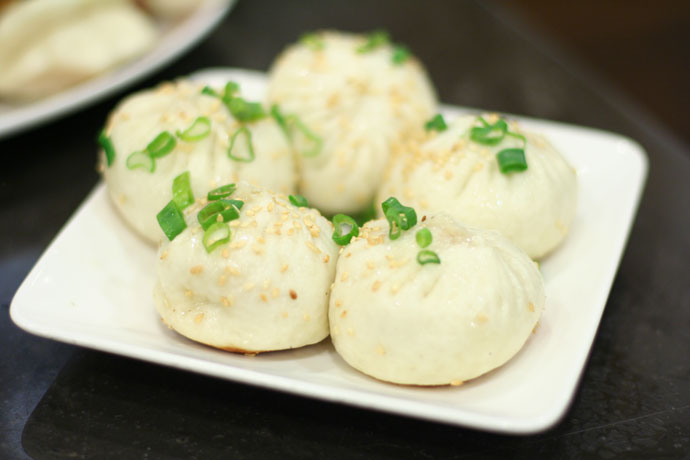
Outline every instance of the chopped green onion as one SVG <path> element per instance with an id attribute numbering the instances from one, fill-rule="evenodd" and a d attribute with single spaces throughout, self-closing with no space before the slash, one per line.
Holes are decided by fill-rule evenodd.
<path id="1" fill-rule="evenodd" d="M 308 157 L 314 156 L 319 154 L 323 145 L 323 139 L 308 128 L 297 115 L 284 115 L 280 110 L 279 106 L 274 104 L 271 108 L 270 114 L 276 121 L 283 131 L 288 140 L 294 144 L 295 127 L 297 133 L 302 135 L 309 142 L 313 143 L 313 147 L 300 151 L 303 156 Z"/>
<path id="2" fill-rule="evenodd" d="M 416 212 L 413 208 L 402 205 L 395 197 L 390 197 L 382 203 L 382 209 L 384 214 L 390 225 L 389 234 L 389 239 L 394 240 L 400 237 L 402 230 L 407 230 L 411 228 L 416 224 L 417 220 Z"/>
<path id="3" fill-rule="evenodd" d="M 108 167 L 112 165 L 116 155 L 114 147 L 110 138 L 106 134 L 105 130 L 102 130 L 99 134 L 98 138 L 98 142 L 103 150 L 105 154 L 106 159 L 106 163 Z"/>
<path id="4" fill-rule="evenodd" d="M 172 200 L 156 215 L 159 225 L 169 240 L 171 241 L 187 227 L 184 217 L 174 200 Z"/>
<path id="5" fill-rule="evenodd" d="M 310 32 L 302 35 L 299 40 L 302 44 L 314 51 L 320 51 L 324 49 L 325 45 L 323 40 L 320 35 L 316 32 Z"/>
<path id="6" fill-rule="evenodd" d="M 236 189 L 236 184 L 232 183 L 231 184 L 227 184 L 216 188 L 208 192 L 207 199 L 210 201 L 216 200 L 227 197 L 233 193 Z"/>
<path id="7" fill-rule="evenodd" d="M 266 117 L 266 113 L 261 103 L 255 102 L 249 102 L 239 97 L 233 97 L 227 101 L 223 99 L 232 115 L 240 122 L 252 122 Z"/>
<path id="8" fill-rule="evenodd" d="M 472 127 L 470 131 L 470 137 L 472 141 L 485 145 L 498 145 L 504 138 L 508 129 L 508 126 L 504 119 L 500 119 L 493 124 L 486 122 L 482 117 L 478 117 L 479 121 L 481 121 L 484 126 L 478 127 Z"/>
<path id="9" fill-rule="evenodd" d="M 418 252 L 417 256 L 417 260 L 420 265 L 428 264 L 429 263 L 440 264 L 441 262 L 439 257 L 434 251 L 424 249 Z"/>
<path id="10" fill-rule="evenodd" d="M 402 64 L 410 58 L 411 54 L 408 48 L 403 45 L 395 45 L 393 49 L 392 60 L 394 64 L 398 65 Z"/>
<path id="11" fill-rule="evenodd" d="M 297 207 L 309 207 L 307 199 L 304 196 L 300 195 L 289 195 L 289 199 L 290 203 Z"/>
<path id="12" fill-rule="evenodd" d="M 148 171 L 152 173 L 155 171 L 155 160 L 145 151 L 136 151 L 129 155 L 126 160 L 126 167 L 131 170 L 138 169 L 143 169 Z"/>
<path id="13" fill-rule="evenodd" d="M 239 84 L 233 81 L 228 81 L 225 86 L 224 89 L 224 93 L 223 97 L 226 98 L 230 98 L 234 97 L 235 94 L 239 92 L 240 87 Z"/>
<path id="14" fill-rule="evenodd" d="M 193 122 L 190 127 L 183 131 L 177 131 L 176 135 L 181 139 L 188 142 L 192 142 L 200 140 L 204 138 L 209 135 L 211 128 L 211 122 L 209 118 L 205 116 L 198 116 Z"/>
<path id="15" fill-rule="evenodd" d="M 159 134 L 146 146 L 146 150 L 152 158 L 157 158 L 162 157 L 168 154 L 175 148 L 176 142 L 174 136 L 167 131 L 164 131 Z"/>
<path id="16" fill-rule="evenodd" d="M 421 228 L 416 234 L 416 242 L 421 248 L 425 248 L 431 244 L 432 240 L 432 234 L 428 228 Z"/>
<path id="17" fill-rule="evenodd" d="M 188 206 L 194 203 L 194 198 L 190 183 L 190 172 L 187 171 L 174 178 L 172 187 L 173 195 L 173 200 L 181 211 Z"/>
<path id="18" fill-rule="evenodd" d="M 359 235 L 359 227 L 356 222 L 352 217 L 342 214 L 338 214 L 333 217 L 332 222 L 335 228 L 331 238 L 339 245 L 345 245 L 349 244 L 352 238 Z"/>
<path id="19" fill-rule="evenodd" d="M 230 145 L 227 152 L 228 157 L 236 161 L 243 162 L 251 162 L 255 159 L 255 155 L 252 142 L 251 134 L 246 126 L 242 126 L 232 135 Z M 248 156 L 244 157 L 239 156 L 232 153 L 235 145 L 236 139 L 240 134 L 244 134 L 246 139 Z"/>
<path id="20" fill-rule="evenodd" d="M 357 53 L 365 53 L 370 52 L 381 46 L 387 45 L 390 41 L 389 36 L 387 32 L 383 30 L 377 30 L 368 34 L 366 42 L 357 48 Z"/>
<path id="21" fill-rule="evenodd" d="M 212 201 L 199 211 L 197 218 L 198 221 L 204 230 L 208 229 L 214 222 L 228 222 L 239 218 L 239 213 L 244 203 L 239 200 L 222 200 Z"/>
<path id="22" fill-rule="evenodd" d="M 221 245 L 225 244 L 230 241 L 231 233 L 229 226 L 225 223 L 221 222 L 216 222 L 208 227 L 205 231 L 202 241 L 207 253 L 211 253 L 216 248 Z"/>
<path id="23" fill-rule="evenodd" d="M 221 96 L 214 90 L 209 86 L 207 85 L 202 89 L 201 94 L 207 95 L 220 98 Z"/>
<path id="24" fill-rule="evenodd" d="M 435 130 L 441 132 L 447 130 L 447 125 L 442 114 L 439 113 L 426 122 L 425 127 L 427 131 Z"/>
<path id="25" fill-rule="evenodd" d="M 525 156 L 524 150 L 519 148 L 508 148 L 502 150 L 497 153 L 497 159 L 499 166 L 501 172 L 505 174 L 512 172 L 517 172 L 524 171 L 528 168 Z"/>

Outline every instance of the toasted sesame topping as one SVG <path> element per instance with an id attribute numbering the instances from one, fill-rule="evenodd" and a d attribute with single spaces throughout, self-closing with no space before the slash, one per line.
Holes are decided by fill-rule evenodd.
<path id="1" fill-rule="evenodd" d="M 265 302 L 269 301 L 268 300 L 268 297 L 265 293 L 261 293 L 260 296 L 261 300 Z"/>
<path id="2" fill-rule="evenodd" d="M 283 273 L 288 270 L 289 266 L 287 263 L 281 266 L 280 272 Z"/>
<path id="3" fill-rule="evenodd" d="M 298 296 L 296 292 L 292 289 L 290 289 L 289 294 L 292 300 L 293 298 L 293 300 L 297 299 Z"/>
<path id="4" fill-rule="evenodd" d="M 309 241 L 306 241 L 306 244 L 309 249 L 318 254 L 322 253 L 321 252 L 314 244 Z"/>
<path id="5" fill-rule="evenodd" d="M 335 306 L 338 308 L 342 306 L 343 304 L 344 303 L 340 300 L 336 300 L 335 302 Z"/>
<path id="6" fill-rule="evenodd" d="M 342 281 L 346 281 L 349 277 L 349 272 L 346 271 L 342 273 L 340 280 Z"/>
<path id="7" fill-rule="evenodd" d="M 262 247 L 256 244 L 254 244 L 253 246 L 252 244 L 252 249 L 255 253 L 259 255 L 263 254 L 264 250 Z"/>
<path id="8" fill-rule="evenodd" d="M 198 324 L 202 321 L 204 317 L 204 313 L 200 313 L 195 316 L 194 321 L 197 325 Z"/>
<path id="9" fill-rule="evenodd" d="M 271 212 L 274 208 L 275 207 L 275 203 L 272 201 L 270 201 L 266 207 L 267 211 Z"/>
<path id="10" fill-rule="evenodd" d="M 482 313 L 478 313 L 475 318 L 478 323 L 483 324 L 487 322 L 488 322 L 488 320 L 487 316 Z"/>
<path id="11" fill-rule="evenodd" d="M 328 263 L 330 259 L 330 256 L 327 254 L 326 254 L 323 259 L 324 263 Z"/>
<path id="12" fill-rule="evenodd" d="M 367 268 L 372 269 L 376 268 L 375 267 L 375 265 L 373 261 L 367 261 Z"/>
<path id="13" fill-rule="evenodd" d="M 376 280 L 373 284 L 372 287 L 372 291 L 376 292 L 381 286 L 382 282 L 380 280 Z"/>
<path id="14" fill-rule="evenodd" d="M 264 244 L 265 243 L 265 239 L 263 237 L 259 236 L 257 239 L 257 242 L 261 244 Z"/>
<path id="15" fill-rule="evenodd" d="M 227 258 L 228 258 L 230 254 L 228 249 L 226 248 L 224 248 L 221 253 L 222 257 Z"/>
<path id="16" fill-rule="evenodd" d="M 348 252 L 345 257 L 348 258 L 352 256 L 352 253 L 350 252 Z"/>
<path id="17" fill-rule="evenodd" d="M 240 270 L 235 267 L 229 265 L 224 268 L 225 273 L 236 276 L 240 274 Z"/>
<path id="18" fill-rule="evenodd" d="M 232 249 L 242 248 L 243 247 L 247 244 L 247 240 L 239 239 L 240 240 L 236 240 L 230 243 L 229 247 Z"/>
<path id="19" fill-rule="evenodd" d="M 222 286 L 225 285 L 226 281 L 227 281 L 227 277 L 225 275 L 221 275 L 218 280 L 218 286 Z"/>
<path id="20" fill-rule="evenodd" d="M 535 310 L 534 304 L 531 302 L 529 302 L 528 307 L 528 309 L 532 312 L 536 311 Z"/>
<path id="21" fill-rule="evenodd" d="M 340 315 L 341 318 L 345 318 L 346 317 L 348 312 L 347 310 L 343 310 L 341 314 Z"/>
<path id="22" fill-rule="evenodd" d="M 168 254 L 168 252 L 167 251 L 163 251 L 161 255 L 160 256 L 160 260 L 162 260 L 166 259 L 166 258 Z"/>
<path id="23" fill-rule="evenodd" d="M 222 296 L 221 299 L 222 304 L 227 307 L 232 306 L 232 298 L 229 298 L 225 296 Z"/>
<path id="24" fill-rule="evenodd" d="M 201 265 L 196 265 L 190 268 L 190 273 L 195 275 L 203 272 L 203 266 Z"/>
<path id="25" fill-rule="evenodd" d="M 184 292 L 185 297 L 192 297 L 193 295 L 193 291 L 189 289 L 186 289 Z"/>
<path id="26" fill-rule="evenodd" d="M 451 386 L 461 386 L 464 382 L 461 380 L 452 380 L 450 383 Z"/>
<path id="27" fill-rule="evenodd" d="M 481 162 L 480 162 L 476 164 L 475 165 L 473 169 L 476 172 L 478 172 L 482 170 L 484 166 L 485 165 Z"/>

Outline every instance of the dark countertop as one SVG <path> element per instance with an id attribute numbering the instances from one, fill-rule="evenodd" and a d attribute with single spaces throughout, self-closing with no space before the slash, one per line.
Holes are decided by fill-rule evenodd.
<path id="1" fill-rule="evenodd" d="M 572 407 L 560 423 L 545 433 L 525 437 L 493 434 L 405 418 L 281 394 L 50 341 L 23 332 L 11 323 L 7 309 L 15 291 L 38 257 L 99 178 L 95 172 L 95 135 L 120 95 L 41 128 L 0 141 L 0 342 L 0 458 L 187 458 L 537 458 L 690 458 L 690 151 L 658 123 L 543 38 L 529 31 L 519 19 L 502 7 L 471 2 L 314 2 L 241 1 L 210 37 L 181 60 L 137 86 L 141 88 L 206 67 L 231 66 L 265 70 L 282 47 L 306 30 L 329 27 L 358 30 L 386 27 L 396 39 L 407 44 L 427 66 L 443 102 L 527 115 L 612 130 L 638 140 L 648 152 L 651 168 L 639 212 Z"/>

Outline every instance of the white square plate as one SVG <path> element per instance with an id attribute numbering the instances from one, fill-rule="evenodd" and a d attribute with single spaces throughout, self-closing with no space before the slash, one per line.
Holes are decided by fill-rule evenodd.
<path id="1" fill-rule="evenodd" d="M 11 316 L 16 324 L 30 332 L 53 339 L 204 374 L 306 396 L 447 423 L 506 433 L 533 433 L 551 427 L 564 414 L 574 394 L 603 311 L 633 220 L 647 172 L 647 157 L 639 145 L 627 138 L 596 130 L 518 117 L 526 128 L 544 133 L 578 170 L 579 202 L 576 218 L 565 243 L 541 264 L 548 301 L 539 328 L 518 354 L 504 366 L 459 387 L 418 388 L 385 384 L 358 373 L 339 358 L 329 341 L 305 348 L 250 357 L 223 352 L 194 343 L 163 326 L 151 301 L 156 251 L 128 230 L 110 204 L 103 184 L 99 184 L 47 249 L 19 289 L 11 305 Z M 231 79 L 240 83 L 247 98 L 262 99 L 266 80 L 262 73 L 228 69 L 201 71 L 193 77 L 220 85 Z M 444 107 L 447 118 L 469 110 Z"/>

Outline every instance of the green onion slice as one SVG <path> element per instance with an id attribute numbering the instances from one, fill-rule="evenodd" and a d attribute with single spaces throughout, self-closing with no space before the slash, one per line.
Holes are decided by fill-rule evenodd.
<path id="1" fill-rule="evenodd" d="M 230 241 L 231 233 L 229 226 L 223 222 L 216 222 L 208 227 L 205 231 L 202 241 L 207 253 L 211 253 L 216 248 L 221 245 L 225 244 Z"/>
<path id="2" fill-rule="evenodd" d="M 376 30 L 368 34 L 366 43 L 358 47 L 356 51 L 359 53 L 365 53 L 370 52 L 381 46 L 387 45 L 390 41 L 389 35 L 386 31 L 382 30 Z"/>
<path id="3" fill-rule="evenodd" d="M 447 125 L 443 116 L 439 113 L 426 122 L 425 127 L 427 131 L 435 130 L 441 132 L 447 130 Z"/>
<path id="4" fill-rule="evenodd" d="M 416 234 L 416 242 L 421 248 L 425 248 L 431 244 L 432 240 L 432 234 L 428 228 L 421 228 Z"/>
<path id="5" fill-rule="evenodd" d="M 228 100 L 224 99 L 226 105 L 233 116 L 240 122 L 253 122 L 266 117 L 266 113 L 261 103 L 255 102 L 249 102 L 239 97 L 233 97 Z"/>
<path id="6" fill-rule="evenodd" d="M 152 173 L 155 171 L 155 160 L 145 151 L 136 151 L 129 155 L 126 160 L 126 167 L 131 170 L 138 169 L 143 169 Z"/>
<path id="7" fill-rule="evenodd" d="M 253 147 L 251 134 L 246 126 L 242 126 L 232 135 L 230 145 L 227 152 L 228 157 L 236 161 L 243 162 L 251 162 L 255 159 L 255 155 Z M 246 142 L 247 148 L 247 154 L 244 156 L 240 156 L 233 153 L 234 146 L 237 138 L 240 134 L 244 134 Z"/>
<path id="8" fill-rule="evenodd" d="M 409 59 L 411 55 L 411 53 L 408 48 L 403 45 L 395 45 L 393 49 L 392 62 L 397 65 L 401 65 Z"/>
<path id="9" fill-rule="evenodd" d="M 233 194 L 237 187 L 236 184 L 232 183 L 231 184 L 227 184 L 216 188 L 208 192 L 207 199 L 210 201 L 221 199 Z"/>
<path id="10" fill-rule="evenodd" d="M 289 195 L 289 199 L 290 203 L 297 207 L 309 207 L 307 199 L 304 196 L 300 195 Z"/>
<path id="11" fill-rule="evenodd" d="M 417 220 L 416 212 L 413 208 L 402 205 L 396 198 L 390 197 L 382 203 L 382 209 L 384 214 L 390 225 L 389 234 L 389 239 L 394 240 L 400 237 L 402 230 L 407 230 L 411 228 L 416 224 Z"/>
<path id="12" fill-rule="evenodd" d="M 274 118 L 288 139 L 294 146 L 296 134 L 301 137 L 301 143 L 305 143 L 309 146 L 299 152 L 304 156 L 309 157 L 318 155 L 323 147 L 323 139 L 308 128 L 297 115 L 284 115 L 280 110 L 279 105 L 273 105 L 270 112 L 272 117 Z"/>
<path id="13" fill-rule="evenodd" d="M 518 172 L 525 171 L 528 167 L 525 156 L 524 150 L 519 148 L 508 148 L 502 150 L 497 153 L 497 159 L 499 166 L 501 172 L 505 174 L 512 172 Z"/>
<path id="14" fill-rule="evenodd" d="M 345 245 L 349 244 L 352 238 L 359 235 L 359 226 L 353 218 L 344 214 L 337 214 L 333 217 L 332 222 L 335 228 L 331 238 L 339 245 Z"/>
<path id="15" fill-rule="evenodd" d="M 176 134 L 179 138 L 187 142 L 192 142 L 200 140 L 208 136 L 211 130 L 211 122 L 209 118 L 205 116 L 198 116 L 185 131 L 177 131 Z"/>
<path id="16" fill-rule="evenodd" d="M 173 200 L 181 211 L 182 210 L 194 203 L 194 198 L 190 182 L 190 172 L 188 170 L 174 178 L 172 187 L 173 195 Z"/>
<path id="17" fill-rule="evenodd" d="M 439 257 L 434 251 L 423 249 L 418 252 L 417 256 L 417 260 L 420 265 L 424 265 L 429 263 L 440 264 L 441 262 Z"/>
<path id="18" fill-rule="evenodd" d="M 164 131 L 159 134 L 146 146 L 146 150 L 152 158 L 157 158 L 162 157 L 168 154 L 175 148 L 176 142 L 175 137 L 167 131 Z"/>
<path id="19" fill-rule="evenodd" d="M 220 98 L 221 96 L 214 90 L 209 86 L 207 85 L 202 89 L 201 94 L 207 95 L 209 96 L 216 97 Z"/>
<path id="20" fill-rule="evenodd" d="M 470 137 L 472 141 L 485 145 L 498 145 L 504 138 L 508 129 L 507 123 L 502 119 L 500 119 L 493 124 L 486 122 L 482 117 L 478 117 L 478 120 L 482 122 L 483 126 L 479 127 L 472 127 L 470 131 Z"/>
<path id="21" fill-rule="evenodd" d="M 174 200 L 172 200 L 156 215 L 159 225 L 169 240 L 171 241 L 187 227 L 184 217 Z"/>
<path id="22" fill-rule="evenodd" d="M 208 229 L 214 222 L 228 222 L 239 218 L 239 214 L 244 202 L 237 200 L 221 200 L 213 201 L 200 210 L 197 216 L 198 221 L 204 230 Z"/>
<path id="23" fill-rule="evenodd" d="M 233 97 L 239 92 L 240 88 L 239 84 L 233 81 L 228 81 L 225 86 L 224 88 L 224 92 L 223 97 L 226 98 L 231 98 Z"/>
<path id="24" fill-rule="evenodd" d="M 106 159 L 106 163 L 108 167 L 112 165 L 116 155 L 114 147 L 111 140 L 103 129 L 99 134 L 98 138 L 98 142 L 103 150 L 105 154 Z"/>
<path id="25" fill-rule="evenodd" d="M 324 49 L 325 45 L 323 40 L 320 35 L 316 32 L 310 32 L 302 35 L 299 40 L 302 44 L 314 51 L 320 51 Z"/>

